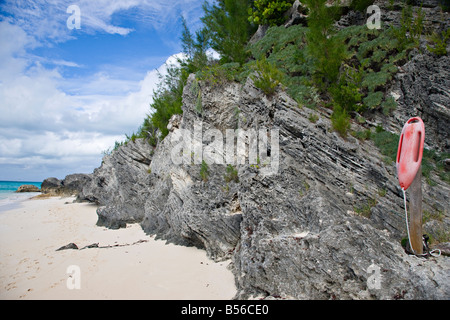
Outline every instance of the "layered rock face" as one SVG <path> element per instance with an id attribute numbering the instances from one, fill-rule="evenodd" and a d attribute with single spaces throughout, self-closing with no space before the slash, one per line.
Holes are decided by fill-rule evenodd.
<path id="1" fill-rule="evenodd" d="M 408 118 L 416 115 L 420 115 L 427 125 L 426 130 L 426 142 L 427 147 L 444 152 L 450 153 L 450 128 L 448 121 L 450 118 L 450 59 L 448 55 L 437 58 L 427 51 L 423 54 L 417 54 L 408 62 L 402 68 L 402 72 L 398 74 L 392 88 L 393 96 L 397 95 L 399 107 L 396 111 L 396 115 L 391 120 L 397 121 L 396 128 L 401 128 Z"/>
<path id="2" fill-rule="evenodd" d="M 131 141 L 111 154 L 104 157 L 100 168 L 95 169 L 90 182 L 86 184 L 78 197 L 79 200 L 87 200 L 99 204 L 98 215 L 99 217 L 98 224 L 113 228 L 119 228 L 124 226 L 128 223 L 141 222 L 144 216 L 143 205 L 149 196 L 150 177 L 148 171 L 148 167 L 151 161 L 150 153 L 151 149 L 147 142 L 140 140 L 136 140 L 135 142 Z"/>
<path id="3" fill-rule="evenodd" d="M 352 137 L 344 139 L 332 131 L 328 113 L 302 108 L 281 89 L 269 98 L 256 88 L 250 77 L 245 84 L 231 83 L 212 87 L 190 75 L 183 96 L 183 116 L 174 116 L 169 124 L 170 133 L 155 149 L 143 140 L 132 141 L 104 158 L 102 166 L 94 171 L 91 179 L 78 198 L 98 202 L 98 224 L 115 228 L 138 222 L 147 233 L 177 244 L 201 247 L 215 260 L 231 259 L 239 291 L 236 298 L 248 298 L 252 296 L 270 296 L 303 299 L 450 299 L 449 259 L 444 257 L 425 260 L 405 254 L 399 240 L 406 235 L 402 193 L 397 181 L 394 164 L 388 165 L 370 140 L 362 142 Z M 227 164 L 209 164 L 206 175 L 199 157 L 208 147 L 217 146 L 207 132 L 216 129 L 225 141 L 227 130 L 268 132 L 267 141 L 270 161 L 258 158 L 257 163 L 248 163 L 249 149 L 246 149 L 247 164 L 233 164 L 238 176 L 230 180 Z M 448 185 L 437 180 L 437 186 L 424 185 L 424 208 L 441 208 L 443 213 L 442 224 L 448 224 Z M 202 141 L 202 148 L 180 149 L 179 133 L 186 141 L 188 134 L 193 141 Z M 223 140 L 223 148 L 216 148 L 218 154 L 224 158 L 228 155 L 236 161 L 237 150 L 227 150 Z M 192 160 L 178 165 L 174 159 L 178 153 Z M 405 102 L 414 93 L 406 90 L 401 94 Z M 314 124 L 309 119 L 312 112 L 320 117 Z M 280 158 L 277 166 L 273 166 L 275 154 Z M 431 124 L 429 131 L 435 130 Z"/>

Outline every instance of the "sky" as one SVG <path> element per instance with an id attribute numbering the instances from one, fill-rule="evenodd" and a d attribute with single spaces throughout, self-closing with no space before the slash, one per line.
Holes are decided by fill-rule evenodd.
<path id="1" fill-rule="evenodd" d="M 49 177 L 63 178 L 71 173 L 90 173 L 101 165 L 102 153 L 114 146 L 115 141 L 122 141 L 138 129 L 147 114 L 151 113 L 152 94 L 158 82 L 158 70 L 163 73 L 165 63 L 170 57 L 180 53 L 181 49 L 182 15 L 193 33 L 201 26 L 202 6 L 203 1 L 193 0 L 29 0 L 0 0 L 0 180 L 25 181 L 42 181 Z"/>

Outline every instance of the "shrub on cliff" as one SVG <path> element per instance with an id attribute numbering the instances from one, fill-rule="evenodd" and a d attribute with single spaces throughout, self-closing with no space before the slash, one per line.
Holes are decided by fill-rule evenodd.
<path id="1" fill-rule="evenodd" d="M 264 57 L 256 62 L 255 70 L 257 74 L 252 76 L 255 86 L 263 91 L 267 95 L 272 95 L 275 91 L 278 86 L 282 83 L 284 77 L 283 73 L 279 70 L 273 65 L 271 64 Z"/>
<path id="2" fill-rule="evenodd" d="M 335 83 L 338 78 L 339 73 L 339 69 L 346 53 L 345 46 L 341 39 L 336 36 L 333 25 L 338 10 L 338 6 L 326 7 L 326 0 L 304 0 L 309 9 L 308 24 L 309 29 L 306 35 L 308 45 L 307 49 L 314 62 L 314 67 L 313 78 L 316 85 L 322 90 L 326 90 L 331 83 Z"/>
<path id="3" fill-rule="evenodd" d="M 295 0 L 255 0 L 252 7 L 248 8 L 249 20 L 250 22 L 261 25 L 278 25 L 284 22 L 284 13 L 291 7 Z"/>
<path id="4" fill-rule="evenodd" d="M 242 64 L 246 61 L 248 54 L 246 47 L 248 39 L 255 32 L 255 27 L 248 20 L 248 15 L 247 10 L 253 1 L 251 0 L 218 0 L 217 4 L 211 5 L 206 2 L 203 7 L 205 14 L 201 19 L 209 35 L 209 43 L 211 47 L 220 54 L 223 62 L 237 62 Z"/>
<path id="5" fill-rule="evenodd" d="M 440 33 L 434 32 L 430 37 L 430 41 L 432 45 L 433 46 L 427 45 L 427 49 L 431 52 L 438 56 L 442 56 L 447 54 L 447 50 L 446 50 L 448 39 L 450 39 L 450 28 Z"/>
<path id="6" fill-rule="evenodd" d="M 168 74 L 162 78 L 157 90 L 154 93 L 153 102 L 150 106 L 154 111 L 151 117 L 151 120 L 154 126 L 160 130 L 161 134 L 161 138 L 164 138 L 168 133 L 167 125 L 173 114 L 182 114 L 182 93 L 184 86 L 184 82 L 181 76 L 181 69 L 176 67 L 168 67 Z"/>
<path id="7" fill-rule="evenodd" d="M 339 133 L 342 137 L 346 136 L 348 131 L 350 128 L 350 117 L 346 110 L 339 105 L 335 105 L 333 113 L 331 119 L 332 125 L 334 130 Z"/>

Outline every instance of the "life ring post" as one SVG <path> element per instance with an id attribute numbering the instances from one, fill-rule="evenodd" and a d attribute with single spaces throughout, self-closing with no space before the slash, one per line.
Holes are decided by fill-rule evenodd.
<path id="1" fill-rule="evenodd" d="M 421 118 L 417 117 L 413 117 L 406 122 L 402 130 L 398 147 L 396 165 L 399 182 L 404 193 L 404 197 L 407 197 L 405 192 L 408 188 L 410 192 L 409 200 L 410 199 L 409 205 L 410 217 L 408 224 L 408 215 L 406 209 L 406 198 L 404 199 L 405 203 L 405 214 L 409 241 L 411 249 L 415 254 L 423 254 L 422 225 L 423 216 L 422 211 L 422 173 L 421 166 L 425 137 L 425 127 Z"/>
<path id="2" fill-rule="evenodd" d="M 410 193 L 409 199 L 410 199 L 409 205 L 410 215 L 410 239 L 412 247 L 414 253 L 419 254 L 423 254 L 423 242 L 422 238 L 423 234 L 422 229 L 423 214 L 422 209 L 422 171 L 420 167 L 409 189 Z"/>

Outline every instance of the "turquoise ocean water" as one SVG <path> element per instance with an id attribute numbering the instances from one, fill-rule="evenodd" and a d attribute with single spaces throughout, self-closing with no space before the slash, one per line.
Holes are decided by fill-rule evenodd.
<path id="1" fill-rule="evenodd" d="M 14 193 L 21 185 L 29 184 L 34 185 L 40 188 L 41 186 L 41 182 L 14 181 L 0 181 L 0 211 L 8 210 L 16 206 L 21 201 L 28 199 L 33 196 L 37 195 L 37 193 Z"/>

